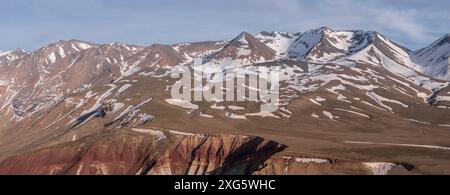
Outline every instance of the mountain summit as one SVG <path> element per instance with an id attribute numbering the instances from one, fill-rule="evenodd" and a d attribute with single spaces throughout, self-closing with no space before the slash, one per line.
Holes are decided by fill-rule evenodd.
<path id="1" fill-rule="evenodd" d="M 262 43 L 256 38 L 252 35 L 246 32 L 242 32 L 242 33 L 232 40 L 228 42 L 226 46 L 219 51 L 213 54 L 211 61 L 213 62 L 217 62 L 225 60 L 232 60 L 236 64 L 245 65 L 263 62 L 274 59 L 276 54 L 274 50 Z"/>
<path id="2" fill-rule="evenodd" d="M 428 46 L 415 52 L 414 52 L 413 56 L 416 63 L 420 64 L 423 70 L 424 74 L 438 78 L 448 80 L 450 80 L 449 63 L 450 65 L 450 34 L 447 34 Z"/>

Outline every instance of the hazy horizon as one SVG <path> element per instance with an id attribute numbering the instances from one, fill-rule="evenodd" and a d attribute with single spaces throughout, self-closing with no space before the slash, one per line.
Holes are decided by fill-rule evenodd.
<path id="1" fill-rule="evenodd" d="M 228 1 L 210 1 L 202 0 L 190 2 L 173 0 L 165 1 L 150 1 L 132 0 L 124 2 L 117 0 L 83 0 L 77 1 L 57 0 L 18 0 L 4 3 L 0 9 L 0 23 L 2 27 L 0 31 L 0 52 L 20 48 L 31 51 L 60 40 L 76 39 L 101 44 L 116 42 L 141 45 L 149 45 L 155 43 L 169 44 L 183 42 L 231 39 L 243 31 L 254 34 L 261 31 L 270 31 L 301 32 L 323 26 L 327 26 L 335 30 L 374 30 L 379 32 L 411 50 L 422 48 L 450 32 L 450 16 L 445 8 L 450 7 L 450 1 L 438 0 L 426 2 L 415 0 L 403 2 L 389 0 L 360 2 L 355 0 L 332 1 L 328 0 L 311 1 L 293 0 L 250 0 L 242 2 L 234 0 Z"/>

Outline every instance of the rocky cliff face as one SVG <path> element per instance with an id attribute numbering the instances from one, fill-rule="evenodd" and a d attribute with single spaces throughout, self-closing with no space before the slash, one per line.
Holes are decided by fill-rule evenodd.
<path id="1" fill-rule="evenodd" d="M 310 158 L 287 156 L 283 156 L 284 145 L 258 137 L 223 135 L 210 135 L 190 134 L 172 131 L 164 131 L 145 129 L 134 129 L 132 130 L 122 130 L 106 131 L 99 134 L 83 138 L 68 144 L 57 145 L 47 148 L 21 154 L 7 159 L 0 164 L 0 174 L 76 175 L 94 174 L 99 175 L 115 175 L 128 174 L 151 175 L 177 175 L 246 174 L 364 174 L 370 174 L 370 167 L 358 162 L 337 161 L 330 159 Z M 403 167 L 392 164 L 384 173 L 385 174 L 395 167 L 405 171 Z"/>
<path id="2" fill-rule="evenodd" d="M 173 174 L 177 175 L 188 174 L 202 175 L 207 174 L 250 174 L 261 168 L 264 162 L 274 154 L 283 150 L 286 146 L 257 137 L 219 135 L 215 136 L 209 135 L 195 135 L 148 130 L 139 132 L 134 132 L 123 130 L 118 130 L 114 132 L 105 132 L 68 144 L 56 146 L 15 156 L 4 161 L 0 166 L 0 174 L 123 174 Z"/>

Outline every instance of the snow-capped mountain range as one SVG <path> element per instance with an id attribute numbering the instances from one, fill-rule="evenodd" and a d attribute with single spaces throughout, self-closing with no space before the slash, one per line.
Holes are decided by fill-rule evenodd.
<path id="1" fill-rule="evenodd" d="M 99 45 L 82 41 L 73 40 L 54 43 L 33 52 L 27 52 L 20 49 L 0 53 L 0 83 L 4 92 L 0 100 L 2 112 L 14 112 L 16 117 L 21 117 L 23 113 L 39 111 L 44 108 L 49 108 L 69 94 L 100 83 L 104 83 L 110 80 L 128 77 L 136 73 L 143 75 L 165 73 L 174 66 L 191 64 L 194 57 L 202 57 L 210 62 L 219 63 L 225 60 L 231 61 L 237 67 L 253 64 L 289 60 L 319 65 L 330 63 L 346 66 L 350 66 L 355 63 L 359 63 L 377 66 L 381 65 L 387 70 L 394 74 L 399 75 L 424 87 L 429 90 L 439 90 L 443 85 L 428 82 L 427 77 L 444 80 L 450 80 L 449 75 L 448 60 L 450 53 L 450 47 L 449 34 L 426 47 L 414 52 L 403 47 L 374 31 L 336 31 L 324 27 L 300 33 L 272 32 L 261 32 L 254 36 L 245 31 L 230 41 L 187 43 L 168 45 L 155 44 L 148 47 L 134 46 L 116 43 L 104 45 Z"/>
<path id="2" fill-rule="evenodd" d="M 19 49 L 0 53 L 0 143 L 0 153 L 5 158 L 18 152 L 27 151 L 55 144 L 72 142 L 106 129 L 123 128 L 140 128 L 150 126 L 174 129 L 203 129 L 207 131 L 225 131 L 222 129 L 264 129 L 264 134 L 281 139 L 292 134 L 291 130 L 301 126 L 303 131 L 322 129 L 350 129 L 363 128 L 367 131 L 386 131 L 379 137 L 395 135 L 400 140 L 406 137 L 420 134 L 418 128 L 427 128 L 446 135 L 450 124 L 448 117 L 450 110 L 449 68 L 450 40 L 449 34 L 418 51 L 411 51 L 375 31 L 349 30 L 335 30 L 323 27 L 299 33 L 277 32 L 261 32 L 255 35 L 243 32 L 231 40 L 181 43 L 171 45 L 155 44 L 148 46 L 140 46 L 117 43 L 101 45 L 78 40 L 60 41 L 31 52 Z M 236 74 L 255 74 L 253 66 L 281 67 L 280 109 L 272 114 L 255 109 L 260 102 L 193 102 L 170 99 L 170 89 L 177 80 L 170 77 L 170 73 L 179 67 L 193 68 L 193 58 L 203 58 L 204 62 L 217 63 L 230 62 Z M 440 143 L 446 137 L 441 135 L 426 144 Z M 333 132 L 332 135 L 343 138 L 339 132 Z M 351 133 L 363 136 L 362 132 Z M 249 91 L 254 89 L 244 86 Z"/>
<path id="3" fill-rule="evenodd" d="M 449 47 L 450 43 L 448 34 L 430 45 L 417 51 L 411 51 L 401 46 L 382 35 L 374 31 L 363 31 L 359 30 L 351 31 L 334 31 L 328 28 L 325 27 L 295 34 L 275 32 L 270 33 L 266 32 L 257 33 L 256 38 L 275 51 L 280 57 L 305 60 L 311 62 L 334 62 L 338 60 L 343 60 L 351 58 L 351 56 L 359 53 L 364 50 L 375 48 L 401 65 L 408 67 L 418 72 L 437 79 L 449 80 L 448 70 Z"/>

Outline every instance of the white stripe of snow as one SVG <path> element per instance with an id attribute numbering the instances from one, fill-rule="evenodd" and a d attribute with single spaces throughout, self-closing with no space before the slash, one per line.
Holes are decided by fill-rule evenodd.
<path id="1" fill-rule="evenodd" d="M 248 119 L 244 116 L 246 115 L 240 115 L 228 112 L 227 113 L 226 111 L 225 116 L 229 118 L 243 120 Z"/>
<path id="2" fill-rule="evenodd" d="M 299 163 L 307 163 L 305 164 L 311 163 L 315 163 L 320 164 L 325 163 L 329 163 L 331 162 L 327 159 L 313 158 L 295 158 L 295 161 Z"/>
<path id="3" fill-rule="evenodd" d="M 190 102 L 190 101 L 178 99 L 166 99 L 165 101 L 169 104 L 180 107 L 188 109 L 192 109 L 195 110 L 199 108 L 199 106 Z"/>
<path id="4" fill-rule="evenodd" d="M 126 84 L 124 85 L 120 88 L 119 89 L 117 92 L 117 95 L 121 94 L 126 90 L 132 86 L 131 84 Z"/>
<path id="5" fill-rule="evenodd" d="M 370 103 L 365 101 L 360 101 L 363 103 L 370 106 L 381 110 L 386 111 L 386 110 L 380 107 L 374 105 Z"/>
<path id="6" fill-rule="evenodd" d="M 310 98 L 309 99 L 310 101 L 315 104 L 321 106 L 322 104 L 318 102 L 317 101 Z"/>
<path id="7" fill-rule="evenodd" d="M 48 57 L 48 58 L 51 62 L 51 64 L 55 63 L 56 61 L 56 56 L 54 52 L 52 52 Z"/>
<path id="8" fill-rule="evenodd" d="M 217 106 L 217 103 L 216 103 L 210 107 L 213 109 L 224 110 L 225 108 L 225 106 Z"/>
<path id="9" fill-rule="evenodd" d="M 244 115 L 247 116 L 258 116 L 266 118 L 265 117 L 281 118 L 279 117 L 274 114 L 270 112 L 264 111 L 262 111 L 258 113 L 248 113 Z"/>
<path id="10" fill-rule="evenodd" d="M 194 135 L 196 134 L 183 132 L 171 130 L 169 132 L 173 134 L 181 135 L 188 136 L 196 136 Z"/>
<path id="11" fill-rule="evenodd" d="M 392 111 L 393 109 L 382 102 L 388 102 L 398 104 L 404 107 L 404 108 L 408 108 L 408 105 L 404 104 L 401 102 L 394 100 L 389 99 L 379 95 L 372 91 L 368 91 L 367 93 L 366 91 L 366 95 L 372 99 L 381 106 L 387 109 Z"/>
<path id="12" fill-rule="evenodd" d="M 374 175 L 387 175 L 389 171 L 393 168 L 399 166 L 393 163 L 377 162 L 368 162 L 366 163 L 362 163 L 366 166 L 371 170 Z"/>
<path id="13" fill-rule="evenodd" d="M 214 116 L 206 114 L 205 115 L 202 111 L 200 114 L 201 117 L 209 118 L 213 118 Z"/>
<path id="14" fill-rule="evenodd" d="M 65 58 L 65 56 L 66 56 L 63 48 L 61 46 L 59 49 L 59 56 L 60 54 L 61 58 Z"/>
<path id="15" fill-rule="evenodd" d="M 429 145 L 425 145 L 411 144 L 407 144 L 389 143 L 384 143 L 368 142 L 350 141 L 344 141 L 344 143 L 355 144 L 364 144 L 381 145 L 399 146 L 408 147 L 415 147 L 424 148 L 435 149 L 450 150 L 450 147 L 437 146 Z"/>
<path id="16" fill-rule="evenodd" d="M 421 121 L 413 119 L 408 119 L 404 118 L 404 120 L 405 120 L 418 123 L 424 124 L 431 125 L 431 123 Z"/>
<path id="17" fill-rule="evenodd" d="M 333 108 L 336 110 L 337 110 L 341 111 L 355 114 L 366 118 L 370 118 L 371 117 L 365 114 L 349 110 L 342 109 L 338 108 Z"/>
<path id="18" fill-rule="evenodd" d="M 236 106 L 228 106 L 229 109 L 234 110 L 241 110 L 246 109 L 244 107 Z"/>
<path id="19" fill-rule="evenodd" d="M 80 42 L 76 44 L 81 48 L 85 50 L 86 49 L 88 49 L 92 47 L 91 45 L 84 43 Z"/>
<path id="20" fill-rule="evenodd" d="M 318 95 L 315 99 L 316 101 L 321 102 L 325 101 L 327 100 L 319 96 Z"/>
<path id="21" fill-rule="evenodd" d="M 138 132 L 143 133 L 147 133 L 153 135 L 157 137 L 157 141 L 164 139 L 166 139 L 166 134 L 165 136 L 164 132 L 156 130 L 144 129 L 132 128 L 132 130 Z"/>
<path id="22" fill-rule="evenodd" d="M 323 114 L 329 118 L 329 119 L 334 120 L 334 118 L 340 118 L 336 116 L 333 116 L 333 114 L 331 114 L 331 113 L 327 111 L 323 111 Z"/>

